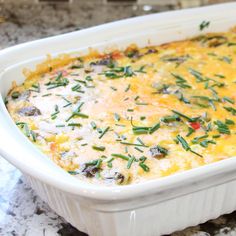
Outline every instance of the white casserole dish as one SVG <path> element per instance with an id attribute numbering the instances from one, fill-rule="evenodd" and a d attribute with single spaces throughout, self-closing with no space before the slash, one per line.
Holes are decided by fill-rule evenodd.
<path id="1" fill-rule="evenodd" d="M 97 186 L 80 181 L 58 167 L 27 140 L 14 124 L 5 107 L 3 99 L 10 88 L 12 81 L 23 82 L 24 78 L 21 70 L 26 67 L 32 68 L 49 53 L 54 55 L 60 52 L 73 51 L 84 53 L 91 47 L 101 50 L 116 45 L 119 49 L 133 43 L 143 46 L 150 44 L 159 44 L 191 37 L 199 34 L 199 24 L 204 20 L 211 21 L 210 27 L 203 32 L 225 31 L 236 24 L 236 3 L 229 3 L 214 6 L 177 11 L 151 15 L 125 20 L 71 33 L 23 44 L 0 51 L 0 154 L 23 172 L 38 195 L 50 205 L 55 211 L 78 229 L 92 236 L 142 236 L 151 235 L 155 236 L 165 234 L 207 221 L 217 217 L 222 214 L 229 213 L 236 209 L 236 157 L 163 178 L 133 185 L 112 187 Z"/>

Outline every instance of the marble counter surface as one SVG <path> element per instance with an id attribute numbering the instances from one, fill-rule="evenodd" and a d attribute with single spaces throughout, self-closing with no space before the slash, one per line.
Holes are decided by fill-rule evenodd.
<path id="1" fill-rule="evenodd" d="M 82 5 L 76 2 L 71 4 L 59 3 L 55 4 L 43 3 L 39 4 L 26 1 L 22 4 L 17 3 L 4 2 L 0 0 L 0 49 L 23 42 L 48 36 L 71 31 L 119 19 L 155 12 L 179 8 L 187 6 L 186 1 L 178 1 L 178 4 L 173 4 L 152 6 L 146 5 L 142 6 L 122 4 L 118 5 L 104 5 L 100 3 L 102 1 L 88 1 Z M 80 236 L 85 235 L 74 228 L 62 218 L 52 211 L 47 204 L 41 201 L 27 183 L 21 173 L 10 164 L 0 157 L 0 236 L 22 236 L 51 236 L 55 235 L 72 236 Z M 236 212 L 220 217 L 217 219 L 195 227 L 191 227 L 180 232 L 173 233 L 172 236 L 180 236 L 227 235 L 236 235 Z M 195 1 L 189 1 L 189 4 L 199 5 L 200 3 L 213 2 L 215 1 Z"/>

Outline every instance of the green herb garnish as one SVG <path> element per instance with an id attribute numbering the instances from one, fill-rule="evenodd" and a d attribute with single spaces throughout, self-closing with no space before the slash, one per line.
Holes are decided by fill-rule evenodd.
<path id="1" fill-rule="evenodd" d="M 231 113 L 231 114 L 235 116 L 236 114 L 236 109 L 232 107 L 228 107 L 224 106 L 223 108 L 227 111 Z"/>
<path id="2" fill-rule="evenodd" d="M 236 103 L 234 101 L 234 100 L 229 97 L 225 96 L 222 98 L 224 102 L 225 101 L 226 101 L 232 104 Z"/>
<path id="3" fill-rule="evenodd" d="M 111 156 L 115 157 L 120 158 L 127 161 L 131 158 L 130 157 L 120 154 L 111 154 Z"/>
<path id="4" fill-rule="evenodd" d="M 90 123 L 93 129 L 96 129 L 97 127 L 95 122 L 93 121 Z"/>
<path id="5" fill-rule="evenodd" d="M 234 125 L 236 123 L 234 121 L 230 119 L 226 119 L 225 122 L 226 125 Z"/>
<path id="6" fill-rule="evenodd" d="M 160 127 L 160 123 L 158 123 L 156 124 L 150 128 L 149 129 L 149 134 L 151 134 L 158 130 Z"/>
<path id="7" fill-rule="evenodd" d="M 138 144 L 126 142 L 121 141 L 120 143 L 125 145 L 134 146 L 145 147 L 149 147 L 143 144 Z"/>
<path id="8" fill-rule="evenodd" d="M 126 87 L 125 92 L 128 92 L 131 86 L 130 84 Z"/>
<path id="9" fill-rule="evenodd" d="M 100 135 L 99 138 L 100 139 L 107 133 L 110 127 L 109 126 L 105 128 Z"/>
<path id="10" fill-rule="evenodd" d="M 133 156 L 129 158 L 127 165 L 127 169 L 130 169 L 133 162 L 134 162 L 135 158 L 134 156 Z"/>
<path id="11" fill-rule="evenodd" d="M 83 125 L 79 123 L 69 123 L 68 126 L 75 127 L 81 127 Z"/>
<path id="12" fill-rule="evenodd" d="M 38 82 L 37 84 L 33 84 L 32 87 L 35 89 L 31 89 L 29 90 L 35 92 L 40 93 L 40 86 Z"/>
<path id="13" fill-rule="evenodd" d="M 150 169 L 147 165 L 142 162 L 140 162 L 139 165 L 145 172 L 149 172 L 150 170 Z"/>
<path id="14" fill-rule="evenodd" d="M 184 150 L 189 151 L 201 157 L 203 157 L 201 154 L 197 153 L 191 149 L 188 143 L 187 142 L 182 136 L 178 135 L 177 134 L 176 138 L 178 142 L 180 142 Z"/>
<path id="15" fill-rule="evenodd" d="M 175 76 L 176 81 L 176 85 L 177 85 L 182 88 L 191 88 L 191 87 L 188 83 L 187 85 L 187 80 L 182 77 L 182 76 L 172 73 L 171 74 L 174 78 Z"/>
<path id="16" fill-rule="evenodd" d="M 204 29 L 209 27 L 210 23 L 210 21 L 204 21 L 199 25 L 199 29 L 200 31 L 204 30 Z"/>
<path id="17" fill-rule="evenodd" d="M 144 151 L 138 147 L 135 147 L 133 148 L 142 153 L 144 152 Z"/>
<path id="18" fill-rule="evenodd" d="M 95 150 L 100 151 L 104 151 L 105 149 L 105 147 L 103 146 L 97 146 L 93 145 L 92 148 Z"/>
<path id="19" fill-rule="evenodd" d="M 116 122 L 120 121 L 120 116 L 116 113 L 114 113 L 114 117 L 115 121 L 118 121 Z"/>
<path id="20" fill-rule="evenodd" d="M 175 110 L 173 110 L 171 111 L 180 117 L 182 117 L 186 119 L 190 122 L 196 122 L 199 118 L 200 117 L 191 118 L 188 116 Z"/>
<path id="21" fill-rule="evenodd" d="M 219 120 L 215 121 L 214 123 L 217 127 L 218 132 L 222 134 L 230 134 L 231 133 L 229 129 L 228 125 Z"/>
<path id="22" fill-rule="evenodd" d="M 56 81 L 50 81 L 44 85 L 49 86 L 47 89 L 49 90 L 52 89 L 63 86 L 67 86 L 69 84 L 69 80 L 67 78 L 63 78 L 62 75 L 62 73 L 59 73 L 55 80 Z"/>

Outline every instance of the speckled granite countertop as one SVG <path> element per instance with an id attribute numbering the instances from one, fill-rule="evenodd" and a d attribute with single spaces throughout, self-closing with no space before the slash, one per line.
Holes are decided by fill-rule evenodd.
<path id="1" fill-rule="evenodd" d="M 78 3 L 67 4 L 61 3 L 54 4 L 43 3 L 39 4 L 30 2 L 29 0 L 22 4 L 11 3 L 8 0 L 4 3 L 0 0 L 0 49 L 23 42 L 80 29 L 86 27 L 128 17 L 178 8 L 197 5 L 201 3 L 214 2 L 220 2 L 216 1 L 197 0 L 189 1 L 183 0 L 174 5 L 145 6 L 140 6 L 123 4 L 117 5 L 107 5 L 101 4 L 101 0 L 93 1 L 86 1 L 86 4 L 81 5 Z M 10 235 L 17 236 L 54 236 L 52 235 L 76 236 L 85 235 L 74 228 L 49 208 L 48 205 L 40 200 L 29 186 L 20 172 L 2 158 L 0 156 L 0 235 L 6 236 Z M 185 236 L 224 235 L 231 236 L 236 235 L 236 212 L 220 217 L 217 219 L 195 227 L 191 227 L 180 232 L 173 233 L 172 236 Z"/>

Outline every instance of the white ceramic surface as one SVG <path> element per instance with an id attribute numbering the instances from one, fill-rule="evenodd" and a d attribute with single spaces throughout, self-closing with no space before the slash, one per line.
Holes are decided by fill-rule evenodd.
<path id="1" fill-rule="evenodd" d="M 225 213 L 228 213 L 236 209 L 236 202 L 234 198 L 236 191 L 236 159 L 233 158 L 160 179 L 134 185 L 126 186 L 109 187 L 95 186 L 78 180 L 58 167 L 29 142 L 13 123 L 4 105 L 3 99 L 10 87 L 12 81 L 15 80 L 19 83 L 23 81 L 22 69 L 26 67 L 32 68 L 49 53 L 55 55 L 60 52 L 75 51 L 79 54 L 87 53 L 89 47 L 101 50 L 117 47 L 121 49 L 133 42 L 141 46 L 152 44 L 158 44 L 193 36 L 199 34 L 199 24 L 204 20 L 210 21 L 210 27 L 203 32 L 211 32 L 227 30 L 236 24 L 236 3 L 229 3 L 207 7 L 163 13 L 129 19 L 67 34 L 23 44 L 0 51 L 0 154 L 23 172 L 37 193 L 58 213 L 80 230 L 86 232 L 91 236 L 155 236 L 168 233 L 201 223 Z"/>

